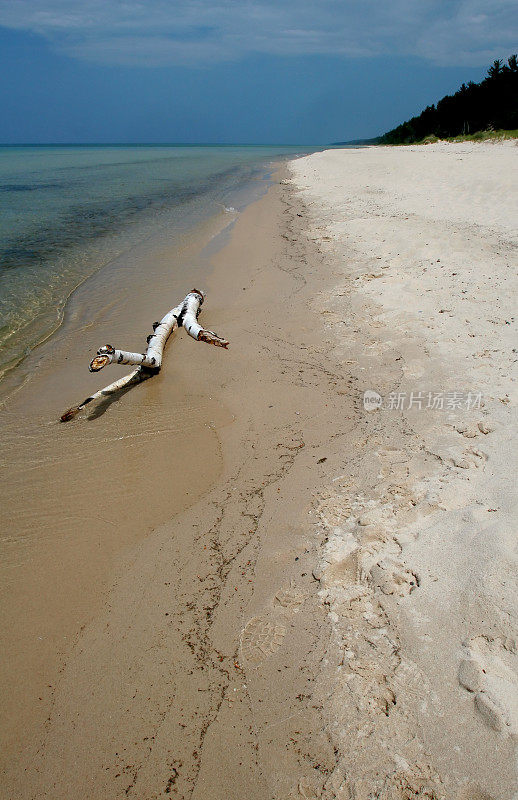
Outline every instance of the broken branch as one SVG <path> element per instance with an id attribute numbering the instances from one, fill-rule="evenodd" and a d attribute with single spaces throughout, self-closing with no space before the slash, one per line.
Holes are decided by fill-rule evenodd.
<path id="1" fill-rule="evenodd" d="M 178 328 L 183 326 L 192 338 L 227 349 L 230 343 L 212 331 L 202 328 L 198 320 L 205 294 L 194 288 L 180 304 L 167 313 L 161 321 L 153 324 L 153 333 L 147 337 L 148 346 L 144 354 L 117 349 L 110 345 L 101 346 L 89 366 L 90 372 L 97 372 L 112 363 L 134 365 L 138 368 L 126 376 L 112 383 L 88 397 L 80 404 L 66 411 L 61 417 L 61 422 L 69 421 L 88 404 L 97 399 L 114 393 L 125 387 L 141 382 L 158 373 L 161 367 L 164 347 L 170 335 Z"/>

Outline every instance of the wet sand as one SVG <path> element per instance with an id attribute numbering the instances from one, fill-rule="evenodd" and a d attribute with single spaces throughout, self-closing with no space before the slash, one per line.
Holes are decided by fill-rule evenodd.
<path id="1" fill-rule="evenodd" d="M 8 698 L 4 748 L 6 797 L 69 797 L 71 791 L 89 796 L 155 796 L 174 789 L 179 796 L 236 796 L 264 797 L 270 779 L 257 761 L 258 735 L 281 785 L 288 787 L 300 747 L 279 753 L 287 729 L 281 718 L 304 735 L 308 758 L 331 765 L 332 752 L 309 687 L 316 678 L 328 627 L 309 623 L 321 615 L 311 567 L 318 538 L 305 522 L 320 475 L 321 438 L 310 431 L 316 419 L 333 421 L 338 413 L 347 428 L 352 417 L 346 379 L 327 365 L 318 325 L 306 306 L 321 283 L 304 242 L 296 244 L 299 219 L 278 182 L 264 199 L 245 209 L 223 249 L 209 253 L 203 285 L 208 292 L 202 319 L 231 340 L 229 352 L 195 343 L 181 332 L 169 346 L 161 375 L 67 425 L 55 423 L 56 415 L 93 388 L 76 351 L 90 354 L 106 338 L 137 348 L 142 335 L 132 318 L 131 337 L 121 311 L 85 321 L 77 338 L 47 345 L 48 370 L 38 387 L 33 379 L 7 410 L 12 452 L 6 471 L 14 471 L 6 527 L 13 532 L 4 599 Z M 158 290 L 145 300 L 146 324 L 160 314 L 164 301 Z M 263 670 L 254 668 L 287 637 L 292 644 L 279 661 L 274 657 Z M 241 632 L 251 617 L 243 645 L 254 670 L 248 684 L 239 648 Z M 175 300 L 192 286 L 174 285 L 170 291 Z M 21 489 L 31 486 L 31 498 L 21 506 Z M 284 695 L 286 680 L 294 690 Z"/>
<path id="2" fill-rule="evenodd" d="M 116 572 L 119 555 L 147 535 L 153 528 L 196 500 L 212 484 L 221 471 L 221 455 L 213 422 L 227 422 L 224 410 L 213 409 L 207 393 L 202 390 L 195 398 L 177 390 L 178 373 L 173 370 L 127 393 L 97 404 L 73 426 L 58 422 L 64 409 L 106 383 L 106 373 L 96 376 L 88 373 L 88 361 L 99 345 L 113 337 L 138 350 L 155 315 L 164 309 L 164 288 L 172 271 L 171 297 L 185 293 L 185 282 L 192 279 L 192 260 L 221 223 L 220 219 L 205 227 L 179 251 L 171 251 L 161 240 L 146 243 L 119 258 L 130 279 L 121 286 L 117 263 L 85 282 L 70 299 L 63 327 L 24 361 L 25 380 L 17 389 L 18 375 L 13 375 L 14 392 L 6 398 L 1 412 L 2 554 L 0 589 L 2 602 L 3 679 L 6 689 L 3 753 L 12 741 L 18 750 L 37 720 L 45 720 L 52 687 L 65 657 L 81 629 L 99 609 Z M 139 287 L 134 275 L 140 271 L 151 276 L 149 287 Z M 111 376 L 124 374 L 123 368 L 114 367 Z M 169 352 L 184 345 L 183 341 L 173 342 Z M 193 447 L 196 456 L 187 460 Z"/>
<path id="3" fill-rule="evenodd" d="M 182 330 L 168 347 L 161 375 L 65 426 L 53 422 L 62 410 L 93 390 L 77 347 L 89 354 L 105 340 L 138 348 L 145 325 L 159 316 L 165 299 L 159 281 L 129 325 L 119 310 L 85 322 L 77 339 L 47 344 L 48 371 L 38 392 L 29 384 L 18 394 L 4 426 L 12 451 L 13 488 L 7 507 L 12 532 L 4 574 L 7 695 L 2 796 L 8 798 L 158 798 L 166 795 L 198 799 L 378 798 L 508 799 L 514 782 L 512 708 L 501 701 L 502 683 L 513 691 L 512 593 L 495 589 L 496 574 L 512 582 L 511 556 L 485 519 L 502 526 L 510 495 L 503 467 L 489 448 L 503 449 L 511 407 L 484 390 L 487 406 L 470 414 L 366 412 L 361 399 L 366 388 L 388 392 L 472 387 L 471 376 L 446 360 L 455 331 L 444 312 L 434 346 L 414 319 L 411 302 L 399 303 L 402 291 L 443 300 L 444 280 L 441 272 L 422 283 L 423 260 L 401 246 L 426 240 L 428 269 L 446 252 L 469 265 L 482 245 L 504 254 L 498 274 L 504 282 L 512 244 L 508 230 L 475 229 L 469 220 L 441 221 L 411 197 L 413 170 L 392 185 L 376 161 L 375 150 L 326 153 L 292 162 L 262 199 L 245 209 L 220 248 L 210 247 L 194 281 L 170 287 L 174 301 L 194 285 L 207 290 L 202 322 L 230 340 L 229 352 L 192 342 Z M 386 148 L 389 176 L 412 157 L 413 148 Z M 485 360 L 488 380 L 501 370 L 501 387 L 510 387 L 501 363 Z M 482 164 L 475 161 L 463 179 L 474 193 Z M 479 331 L 487 348 L 496 346 L 493 322 Z M 452 148 L 445 175 L 459 168 Z M 463 284 L 448 286 L 462 306 Z M 141 259 L 161 260 L 142 247 Z M 27 501 L 16 487 L 32 487 Z M 448 180 L 437 191 L 447 200 Z M 474 475 L 483 475 L 484 496 Z M 15 539 L 22 530 L 26 547 Z"/>

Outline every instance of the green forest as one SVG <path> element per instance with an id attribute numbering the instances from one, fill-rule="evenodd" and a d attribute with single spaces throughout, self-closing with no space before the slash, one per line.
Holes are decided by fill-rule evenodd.
<path id="1" fill-rule="evenodd" d="M 377 141 L 382 144 L 407 144 L 421 141 L 429 137 L 446 138 L 474 134 L 481 131 L 513 130 L 518 128 L 518 70 L 517 55 L 511 55 L 505 65 L 502 60 L 495 60 L 489 69 L 486 77 L 479 83 L 470 82 L 462 85 L 455 94 L 445 96 L 435 105 L 428 106 L 419 116 L 414 117 L 381 136 Z"/>

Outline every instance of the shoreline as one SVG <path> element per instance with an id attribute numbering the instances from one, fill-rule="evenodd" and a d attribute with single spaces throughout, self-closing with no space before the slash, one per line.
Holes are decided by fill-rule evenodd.
<path id="1" fill-rule="evenodd" d="M 54 325 L 41 334 L 42 337 L 27 347 L 25 355 L 21 356 L 13 363 L 6 363 L 0 373 L 0 408 L 8 402 L 10 397 L 19 387 L 24 385 L 26 379 L 30 377 L 35 368 L 34 363 L 38 360 L 36 351 L 62 330 L 68 315 L 76 294 L 86 285 L 101 281 L 105 273 L 110 279 L 110 273 L 116 264 L 124 259 L 126 255 L 142 248 L 142 244 L 138 245 L 130 242 L 127 247 L 114 255 L 80 280 L 59 303 L 58 310 L 58 316 Z M 201 222 L 197 223 L 187 231 L 189 240 L 199 244 L 206 237 L 209 241 L 219 235 L 218 224 L 218 215 L 215 214 Z M 21 378 L 21 374 L 27 361 L 34 354 L 36 354 L 27 368 L 25 380 Z M 171 248 L 172 252 L 176 257 L 176 249 L 180 252 L 186 247 L 179 242 L 177 248 Z M 221 219 L 221 228 L 232 226 L 232 219 L 224 224 Z M 153 235 L 143 238 L 144 244 Z M 201 252 L 206 248 L 200 246 Z M 155 232 L 155 240 L 159 238 Z M 156 240 L 153 248 L 157 247 Z M 85 306 L 88 301 L 83 301 Z"/>
<path id="2" fill-rule="evenodd" d="M 167 233 L 148 238 L 84 281 L 69 298 L 61 327 L 28 355 L 17 372 L 15 386 L 5 386 L 2 401 L 2 457 L 0 471 L 3 488 L 1 593 L 4 612 L 2 631 L 5 655 L 2 674 L 9 691 L 4 706 L 3 740 L 9 741 L 13 728 L 17 750 L 23 730 L 41 716 L 49 686 L 80 628 L 96 615 L 118 571 L 118 560 L 155 527 L 195 501 L 216 481 L 221 469 L 221 457 L 216 428 L 232 421 L 226 409 L 211 403 L 209 386 L 200 385 L 195 397 L 188 392 L 189 368 L 176 369 L 177 358 L 195 364 L 206 347 L 179 333 L 169 342 L 162 374 L 141 388 L 96 404 L 71 425 L 58 422 L 67 403 L 77 402 L 93 385 L 106 385 L 106 375 L 88 375 L 88 360 L 103 340 L 116 339 L 137 350 L 154 317 L 169 303 L 177 302 L 194 285 L 205 284 L 214 253 L 223 245 L 222 235 L 231 229 L 240 212 L 212 217 L 171 246 Z M 266 163 L 262 175 L 234 193 L 240 210 L 262 194 L 272 179 Z M 146 294 L 135 289 L 139 281 L 122 285 L 116 267 L 120 259 L 127 271 L 128 259 L 131 273 L 141 271 L 146 280 Z M 208 321 L 213 318 L 210 297 L 202 315 Z M 113 380 L 122 368 L 115 366 L 110 376 Z M 168 469 L 176 471 L 172 487 Z M 180 395 L 174 388 L 179 380 Z"/>
<path id="3" fill-rule="evenodd" d="M 230 212 L 225 201 L 233 197 L 243 206 L 254 198 L 253 185 L 268 179 L 272 163 L 283 154 L 265 151 L 264 160 L 256 153 L 257 161 L 243 161 L 241 152 L 234 153 L 235 163 L 217 164 L 217 157 L 202 181 L 199 174 L 207 160 L 202 155 L 200 164 L 191 156 L 194 186 L 189 184 L 179 158 L 172 188 L 162 193 L 156 186 L 133 186 L 136 196 L 131 195 L 131 184 L 111 199 L 121 204 L 121 215 L 116 217 L 106 195 L 111 167 L 122 169 L 129 168 L 125 161 L 126 147 L 117 164 L 105 165 L 106 147 L 100 150 L 100 166 L 101 196 L 91 210 L 88 180 L 92 177 L 82 161 L 89 148 L 56 148 L 59 156 L 78 150 L 77 160 L 64 168 L 81 175 L 76 179 L 85 193 L 75 195 L 69 185 L 63 188 L 62 219 L 58 220 L 42 212 L 40 230 L 30 215 L 27 224 L 34 226 L 35 250 L 20 231 L 20 226 L 29 209 L 22 204 L 17 215 L 18 224 L 13 234 L 2 227 L 0 237 L 6 270 L 3 280 L 5 302 L 2 312 L 4 326 L 0 351 L 0 392 L 5 393 L 7 384 L 17 384 L 17 368 L 61 327 L 71 297 L 86 283 L 100 279 L 99 274 L 109 274 L 113 270 L 125 269 L 124 259 L 146 243 L 152 246 L 161 241 L 172 250 L 185 248 L 185 239 L 203 239 L 204 229 L 223 225 L 222 214 Z M 35 173 L 33 190 L 38 191 L 38 176 L 47 175 L 50 167 L 41 165 Z M 27 264 L 16 263 L 16 253 L 20 248 L 28 251 Z M 9 163 L 2 168 L 11 179 L 23 177 L 20 164 L 11 177 Z M 135 172 L 149 164 L 145 159 L 132 166 Z M 137 275 L 125 275 L 125 281 L 137 285 Z M 45 197 L 37 196 L 37 207 L 44 207 Z M 166 166 L 175 161 L 173 148 Z M 164 153 L 164 148 L 158 148 L 158 162 Z M 63 171 L 58 159 L 57 174 Z M 53 196 L 47 199 L 52 210 Z M 107 204 L 103 214 L 103 198 Z M 45 221 L 51 226 L 46 232 Z"/>
<path id="4" fill-rule="evenodd" d="M 274 184 L 268 195 L 247 208 L 235 224 L 230 239 L 222 250 L 210 257 L 214 270 L 207 279 L 208 301 L 204 315 L 205 322 L 231 338 L 231 349 L 223 354 L 218 349 L 195 346 L 187 337 L 176 337 L 159 379 L 143 384 L 146 396 L 140 412 L 144 419 L 154 406 L 148 404 L 165 391 L 169 396 L 175 383 L 188 389 L 190 397 L 207 396 L 216 452 L 210 458 L 219 465 L 198 495 L 193 497 L 184 512 L 178 502 L 173 522 L 155 525 L 139 543 L 127 543 L 112 571 L 112 588 L 91 616 L 73 609 L 77 633 L 71 646 L 61 641 L 58 662 L 49 669 L 49 664 L 29 664 L 29 671 L 37 668 L 48 682 L 35 709 L 28 680 L 24 688 L 23 702 L 15 704 L 18 729 L 23 730 L 24 746 L 16 734 L 3 750 L 7 757 L 4 790 L 23 797 L 36 790 L 43 796 L 66 797 L 75 785 L 87 793 L 130 794 L 126 768 L 99 772 L 100 763 L 112 760 L 111 735 L 97 737 L 102 720 L 112 717 L 112 724 L 118 729 L 117 737 L 135 739 L 135 726 L 144 733 L 154 728 L 170 703 L 163 694 L 169 690 L 172 675 L 156 682 L 156 670 L 175 663 L 174 680 L 183 696 L 192 732 L 176 742 L 180 751 L 192 744 L 192 752 L 186 754 L 192 765 L 184 778 L 190 782 L 189 772 L 198 774 L 197 747 L 205 735 L 198 682 L 205 684 L 207 670 L 216 676 L 210 681 L 210 703 L 221 706 L 220 681 L 227 674 L 225 690 L 233 691 L 235 679 L 242 675 L 230 632 L 238 624 L 245 604 L 249 601 L 252 577 L 244 579 L 240 572 L 253 573 L 256 535 L 266 494 L 272 494 L 274 505 L 278 502 L 277 483 L 288 473 L 306 445 L 300 438 L 300 415 L 314 414 L 321 406 L 321 387 L 310 377 L 315 385 L 309 393 L 299 373 L 307 371 L 311 377 L 312 365 L 304 362 L 289 371 L 289 380 L 298 379 L 296 391 L 302 409 L 294 414 L 291 408 L 292 396 L 280 396 L 271 403 L 271 385 L 281 380 L 284 388 L 289 385 L 277 374 L 285 344 L 276 340 L 276 315 L 283 308 L 277 289 L 293 305 L 289 330 L 305 330 L 308 340 L 316 335 L 308 326 L 306 313 L 289 300 L 307 281 L 287 249 L 282 212 L 289 209 L 278 196 L 286 189 Z M 128 703 L 114 692 L 112 667 L 128 669 L 128 659 L 159 655 L 142 674 L 143 683 L 137 693 L 150 691 L 155 699 L 143 707 L 137 704 L 130 724 L 126 718 L 114 723 Z M 280 615 L 296 612 L 301 602 L 291 597 L 290 582 L 285 587 L 284 558 L 277 568 Z M 194 447 L 205 462 L 209 442 L 204 434 L 198 443 L 192 441 L 193 426 L 187 432 L 187 448 L 181 458 L 185 461 Z M 137 391 L 126 395 L 120 407 L 125 425 L 142 402 Z M 208 603 L 214 591 L 229 593 L 228 599 L 221 603 L 222 622 L 214 622 Z M 222 657 L 216 655 L 199 631 L 208 624 L 226 640 L 215 648 Z M 309 565 L 307 552 L 297 556 L 300 546 L 288 529 L 285 533 L 287 547 L 294 552 L 293 564 L 302 559 Z M 270 564 L 259 553 L 266 588 L 274 577 Z M 94 422 L 118 427 L 113 408 Z M 236 575 L 236 588 L 226 585 L 229 571 L 241 560 L 242 565 Z M 176 481 L 176 469 L 160 467 L 161 479 Z M 79 557 L 99 560 L 95 552 L 73 552 L 76 569 Z M 95 495 L 103 517 L 110 516 L 102 496 Z M 131 683 L 129 674 L 116 683 L 124 693 Z M 91 755 L 77 768 L 77 748 Z M 61 426 L 60 431 L 81 431 L 77 424 Z M 184 723 L 176 722 L 169 733 L 182 733 Z M 110 466 L 98 464 L 100 483 Z M 206 544 L 193 534 L 202 525 Z M 266 317 L 271 317 L 274 334 L 271 342 Z M 265 792 L 263 777 L 253 792 Z M 291 512 L 295 520 L 301 511 L 294 503 Z M 135 601 L 144 614 L 134 617 Z M 318 474 L 319 468 L 311 455 L 311 468 Z M 171 599 L 165 600 L 171 591 L 177 596 L 171 608 Z M 103 453 L 115 444 L 104 440 Z M 213 755 L 217 762 L 221 755 L 216 744 Z M 281 350 L 273 363 L 271 349 Z M 219 513 L 230 517 L 221 525 Z M 292 680 L 300 682 L 297 666 Z M 81 701 L 74 693 L 87 691 Z M 199 586 L 200 577 L 206 569 L 208 573 Z M 255 364 L 259 342 L 260 363 Z M 244 382 L 243 367 L 246 366 L 248 380 Z M 194 628 L 185 629 L 191 617 Z M 81 724 L 75 722 L 80 707 Z M 128 524 L 127 513 L 119 524 Z M 310 570 L 304 574 L 313 583 Z M 23 716 L 23 703 L 27 704 L 26 716 Z M 174 435 L 177 449 L 179 431 Z M 94 738 L 100 747 L 95 753 Z"/>
<path id="5" fill-rule="evenodd" d="M 203 321 L 231 340 L 228 354 L 176 337 L 159 378 L 128 394 L 87 425 L 106 426 L 98 449 L 86 452 L 86 463 L 97 464 L 99 484 L 111 478 L 105 458 L 117 448 L 114 432 L 150 448 L 152 428 L 141 430 L 147 414 L 160 438 L 172 407 L 189 390 L 182 419 L 166 440 L 161 460 L 148 463 L 162 477 L 161 494 L 171 492 L 193 452 L 203 461 L 210 446 L 215 471 L 201 480 L 199 495 L 120 549 L 108 586 L 89 615 L 75 613 L 73 643 L 50 642 L 62 651 L 51 678 L 48 664 L 43 664 L 41 700 L 27 683 L 15 735 L 6 749 L 5 798 L 152 797 L 168 794 L 192 798 L 363 800 L 374 793 L 385 800 L 415 796 L 437 800 L 507 800 L 515 782 L 513 711 L 501 689 L 513 690 L 516 658 L 510 627 L 513 614 L 510 485 L 503 481 L 512 455 L 510 415 L 515 414 L 506 337 L 495 355 L 477 356 L 476 386 L 465 361 L 495 339 L 495 318 L 507 336 L 507 260 L 515 243 L 503 224 L 509 199 L 489 191 L 494 162 L 488 154 L 474 166 L 459 161 L 467 152 L 427 150 L 430 173 L 420 190 L 414 149 L 384 155 L 375 150 L 328 151 L 291 162 L 276 178 L 266 195 L 245 209 L 211 262 Z M 413 391 L 466 390 L 482 387 L 486 406 L 467 410 L 363 409 L 365 389 L 388 395 Z M 129 524 L 110 489 L 94 496 L 103 515 L 115 513 L 97 541 L 98 554 L 73 552 L 73 557 L 100 557 L 115 529 Z M 193 418 L 181 459 L 170 461 L 188 417 Z M 133 488 L 143 496 L 143 471 L 138 467 Z M 191 490 L 189 475 L 174 502 Z M 465 289 L 474 284 L 478 294 L 465 300 Z M 445 252 L 456 262 L 444 273 Z M 187 405 L 200 395 L 204 407 Z M 214 421 L 200 432 L 202 418 Z"/>

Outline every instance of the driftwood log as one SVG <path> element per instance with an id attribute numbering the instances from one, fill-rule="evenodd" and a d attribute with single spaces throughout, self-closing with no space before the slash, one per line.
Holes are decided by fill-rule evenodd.
<path id="1" fill-rule="evenodd" d="M 170 335 L 179 327 L 184 327 L 189 335 L 196 340 L 227 348 L 229 343 L 212 331 L 203 328 L 198 322 L 198 318 L 204 298 L 204 293 L 194 288 L 179 305 L 169 311 L 161 321 L 153 323 L 153 333 L 147 337 L 147 350 L 143 353 L 131 352 L 115 348 L 110 345 L 101 346 L 89 366 L 90 372 L 97 372 L 112 363 L 137 366 L 132 372 L 91 395 L 78 405 L 67 410 L 61 417 L 62 422 L 69 421 L 88 404 L 97 399 L 108 396 L 124 388 L 143 381 L 157 374 L 161 369 L 164 347 Z"/>

